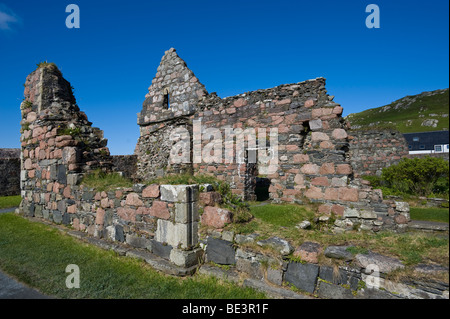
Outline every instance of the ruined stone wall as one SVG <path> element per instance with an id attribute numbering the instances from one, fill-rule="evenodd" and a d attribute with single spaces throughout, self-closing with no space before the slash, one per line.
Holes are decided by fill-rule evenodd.
<path id="1" fill-rule="evenodd" d="M 380 176 L 383 168 L 397 164 L 403 157 L 407 157 L 409 153 L 407 142 L 401 133 L 395 130 L 389 129 L 383 130 L 353 130 L 349 131 L 350 139 L 350 160 L 355 176 L 368 175 L 376 175 Z"/>
<path id="2" fill-rule="evenodd" d="M 0 149 L 0 196 L 5 196 L 20 195 L 20 149 Z"/>
<path id="3" fill-rule="evenodd" d="M 112 157 L 111 155 L 113 166 L 113 171 L 121 172 L 124 177 L 132 180 L 136 180 L 137 178 L 137 156 L 135 155 L 113 155 Z"/>
<path id="4" fill-rule="evenodd" d="M 170 138 L 171 133 L 178 128 L 185 129 L 192 132 L 192 124 L 189 117 L 196 112 L 198 100 L 207 95 L 207 91 L 191 70 L 188 69 L 186 64 L 176 53 L 174 49 L 169 49 L 164 55 L 144 101 L 142 110 L 138 115 L 138 124 L 140 128 L 140 136 L 136 146 L 135 153 L 138 157 L 137 175 L 144 180 L 162 176 L 168 171 L 178 173 L 190 168 L 190 165 L 173 167 L 169 162 L 170 152 L 175 141 Z"/>
<path id="5" fill-rule="evenodd" d="M 261 289 L 265 286 L 269 296 L 289 298 L 299 298 L 293 292 L 279 289 L 283 286 L 293 286 L 304 292 L 326 299 L 449 299 L 448 283 L 414 275 L 406 279 L 392 280 L 388 275 L 399 270 L 406 268 L 402 261 L 397 258 L 369 251 L 354 254 L 350 252 L 351 245 L 336 246 L 332 245 L 324 247 L 319 243 L 306 241 L 296 248 L 287 241 L 276 236 L 262 241 L 257 233 L 245 235 L 235 234 L 230 231 L 217 231 L 211 233 L 203 242 L 206 247 L 205 252 L 205 259 L 213 264 L 226 265 L 226 270 L 206 264 L 199 269 L 199 273 L 233 281 L 238 281 L 241 273 L 245 273 L 247 286 Z M 449 269 L 444 266 L 433 264 L 420 264 L 414 267 L 415 274 L 446 273 Z M 248 245 L 270 247 L 272 253 L 263 252 Z M 301 259 L 301 263 L 285 257 L 290 254 Z M 345 260 L 345 265 L 338 266 L 337 260 Z"/>
<path id="6" fill-rule="evenodd" d="M 365 229 L 378 230 L 382 228 L 404 228 L 409 216 L 407 212 L 398 208 L 395 203 L 383 200 L 381 191 L 373 189 L 363 181 L 356 177 L 352 165 L 347 123 L 342 117 L 343 108 L 333 101 L 334 97 L 327 94 L 324 77 L 298 83 L 282 85 L 274 88 L 250 92 L 222 99 L 215 94 L 208 94 L 204 87 L 172 48 L 165 53 L 145 100 L 142 111 L 138 116 L 141 135 L 136 146 L 136 154 L 138 158 L 138 175 L 143 179 L 191 170 L 196 174 L 211 174 L 229 183 L 234 193 L 248 200 L 255 199 L 256 178 L 264 178 L 270 182 L 269 195 L 274 202 L 317 202 L 321 213 L 328 215 L 334 213 L 346 221 L 338 228 L 349 229 L 356 224 Z M 256 137 L 255 144 L 241 155 L 241 160 L 236 160 L 237 146 L 227 149 L 226 132 L 237 133 L 241 129 L 247 137 L 252 131 Z M 278 161 L 264 164 L 251 162 L 252 151 L 259 160 L 262 154 L 267 155 L 268 150 Z M 176 154 L 185 151 L 189 154 L 184 163 L 173 166 L 169 159 L 174 149 Z M 165 106 L 165 96 L 172 91 L 174 108 Z M 188 147 L 177 149 L 184 134 L 188 137 L 185 143 Z M 216 159 L 204 161 L 205 155 L 219 155 Z M 175 130 L 181 128 L 184 133 L 172 134 Z M 226 161 L 229 152 L 234 160 Z M 276 135 L 276 140 L 271 141 L 271 134 Z M 237 145 L 237 137 L 230 142 Z M 276 143 L 278 153 L 274 155 Z"/>
<path id="7" fill-rule="evenodd" d="M 197 243 L 198 215 L 197 205 L 198 195 L 198 186 L 194 185 L 177 186 L 136 184 L 130 188 L 115 189 L 110 191 L 97 191 L 80 184 L 82 177 L 95 170 L 101 170 L 106 172 L 117 171 L 124 162 L 128 165 L 136 161 L 136 156 L 112 158 L 106 145 L 108 141 L 103 138 L 103 132 L 97 128 L 92 127 L 85 114 L 78 109 L 70 86 L 56 66 L 50 64 L 39 68 L 28 76 L 25 85 L 25 98 L 21 105 L 22 116 L 21 155 L 21 188 L 22 200 L 19 213 L 26 216 L 39 218 L 58 224 L 71 225 L 74 229 L 92 237 L 127 243 L 132 246 L 149 250 L 183 267 L 190 267 L 197 263 L 199 251 L 194 249 Z M 124 174 L 135 172 L 131 166 Z M 122 164 L 113 168 L 113 162 Z"/>
<path id="8" fill-rule="evenodd" d="M 330 176 L 337 178 L 346 177 L 352 172 L 346 160 L 347 136 L 344 122 L 341 116 L 342 107 L 331 100 L 334 99 L 326 94 L 325 79 L 319 78 L 314 80 L 246 93 L 233 97 L 223 99 L 207 100 L 199 103 L 201 110 L 193 118 L 202 120 L 204 136 L 207 128 L 221 128 L 223 142 L 225 138 L 225 130 L 230 129 L 258 133 L 258 129 L 265 129 L 265 136 L 258 136 L 257 149 L 263 141 L 270 150 L 270 131 L 276 128 L 278 148 L 278 163 L 269 162 L 273 171 L 261 172 L 258 162 L 256 174 L 271 179 L 270 195 L 272 199 L 291 202 L 304 196 L 311 198 L 321 197 L 318 187 L 336 187 Z M 223 159 L 221 163 L 201 163 L 194 166 L 197 173 L 211 173 L 229 182 L 235 193 L 243 196 L 245 191 L 247 165 L 237 163 L 235 144 L 234 155 L 234 162 L 227 166 Z M 209 142 L 207 135 L 203 140 L 201 147 L 205 148 Z M 265 149 L 257 150 L 257 156 L 265 153 Z M 312 186 L 316 187 L 315 191 L 307 192 Z"/>

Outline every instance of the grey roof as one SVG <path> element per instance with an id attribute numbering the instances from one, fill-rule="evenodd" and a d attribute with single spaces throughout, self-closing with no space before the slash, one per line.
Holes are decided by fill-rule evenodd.
<path id="1" fill-rule="evenodd" d="M 434 146 L 437 145 L 449 144 L 449 131 L 433 131 L 431 132 L 409 133 L 403 134 L 409 146 L 409 151 L 422 150 L 434 150 Z M 418 141 L 413 140 L 418 137 Z"/>

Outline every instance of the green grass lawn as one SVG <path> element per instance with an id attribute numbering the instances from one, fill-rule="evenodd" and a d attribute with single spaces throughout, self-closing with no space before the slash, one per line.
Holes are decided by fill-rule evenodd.
<path id="1" fill-rule="evenodd" d="M 311 222 L 314 217 L 314 213 L 304 207 L 299 205 L 289 204 L 284 204 L 278 205 L 268 204 L 270 205 L 256 206 L 251 206 L 251 213 L 257 218 L 266 223 L 269 223 L 275 226 L 283 227 L 287 227 L 295 225 L 305 220 L 310 220 Z"/>
<path id="2" fill-rule="evenodd" d="M 20 204 L 21 200 L 21 196 L 19 195 L 15 196 L 6 196 L 0 197 L 0 209 L 8 208 L 13 207 L 18 207 Z"/>
<path id="3" fill-rule="evenodd" d="M 410 218 L 413 220 L 431 221 L 440 222 L 444 222 L 449 223 L 449 209 L 447 208 L 427 208 L 411 207 L 410 210 Z"/>
<path id="4" fill-rule="evenodd" d="M 0 268 L 28 285 L 38 289 L 45 294 L 51 295 L 59 298 L 130 298 L 137 299 L 141 298 L 152 299 L 195 299 L 206 298 L 210 299 L 231 298 L 243 299 L 250 298 L 263 298 L 265 295 L 249 288 L 244 288 L 210 277 L 199 275 L 187 278 L 180 278 L 164 275 L 154 270 L 145 262 L 126 257 L 119 257 L 115 252 L 102 250 L 96 247 L 83 243 L 76 239 L 62 233 L 56 229 L 43 224 L 33 222 L 11 213 L 0 214 Z M 70 289 L 66 287 L 65 282 L 68 275 L 65 271 L 68 264 L 75 264 L 79 266 L 80 272 L 80 289 Z"/>

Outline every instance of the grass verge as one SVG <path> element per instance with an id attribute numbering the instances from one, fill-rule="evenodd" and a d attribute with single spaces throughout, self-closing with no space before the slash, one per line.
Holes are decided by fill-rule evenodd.
<path id="1" fill-rule="evenodd" d="M 449 209 L 447 208 L 427 208 L 411 207 L 410 210 L 410 218 L 413 220 L 432 221 L 449 223 Z"/>
<path id="2" fill-rule="evenodd" d="M 13 214 L 8 213 L 0 215 L 0 268 L 27 284 L 38 289 L 45 294 L 61 298 L 98 298 L 102 299 L 111 298 L 136 299 L 215 299 L 228 298 L 232 299 L 263 298 L 265 295 L 249 288 L 244 288 L 210 277 L 198 275 L 184 279 L 164 275 L 154 270 L 145 262 L 125 257 L 120 257 L 112 251 L 105 251 L 93 246 L 81 242 L 50 227 L 39 223 L 35 223 Z M 68 289 L 64 283 L 68 275 L 65 270 L 68 264 L 77 264 L 80 269 L 80 289 Z"/>
<path id="3" fill-rule="evenodd" d="M 0 209 L 15 207 L 18 207 L 20 204 L 21 200 L 21 196 L 20 195 L 17 195 L 13 196 L 6 196 L 0 197 Z"/>

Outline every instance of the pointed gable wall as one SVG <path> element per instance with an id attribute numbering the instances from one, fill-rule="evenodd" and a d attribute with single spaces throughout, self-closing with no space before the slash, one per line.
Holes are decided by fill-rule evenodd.
<path id="1" fill-rule="evenodd" d="M 199 81 L 192 71 L 188 68 L 186 64 L 177 54 L 175 49 L 172 48 L 166 52 L 162 59 L 145 99 L 141 113 L 138 116 L 138 125 L 145 126 L 155 123 L 172 119 L 177 117 L 189 115 L 193 114 L 197 109 L 197 104 L 202 98 L 208 94 L 204 86 Z M 165 105 L 165 97 L 168 93 L 170 108 Z"/>
<path id="2" fill-rule="evenodd" d="M 199 103 L 207 97 L 208 93 L 204 87 L 182 59 L 177 54 L 173 48 L 165 52 L 145 99 L 142 110 L 138 115 L 138 124 L 140 128 L 140 134 L 135 151 L 138 158 L 137 169 L 137 175 L 145 180 L 164 175 L 166 171 L 181 172 L 191 169 L 191 165 L 171 166 L 169 162 L 170 152 L 174 143 L 171 139 L 171 133 L 178 128 L 182 128 L 192 132 L 192 121 L 190 117 L 197 112 Z"/>

